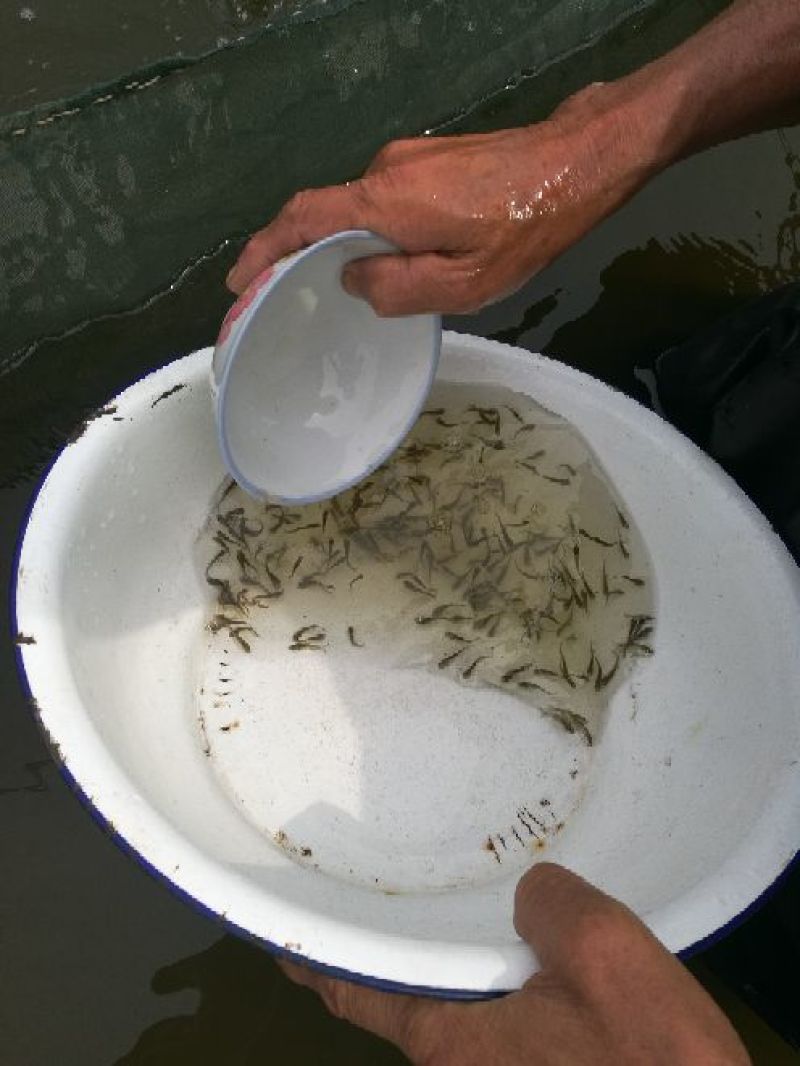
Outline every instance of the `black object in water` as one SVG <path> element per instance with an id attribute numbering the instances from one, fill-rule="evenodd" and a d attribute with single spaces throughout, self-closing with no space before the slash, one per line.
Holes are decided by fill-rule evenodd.
<path id="1" fill-rule="evenodd" d="M 738 481 L 770 519 L 800 561 L 800 283 L 794 283 L 754 301 L 685 343 L 663 353 L 655 364 L 659 396 L 666 416 L 725 468 Z"/>

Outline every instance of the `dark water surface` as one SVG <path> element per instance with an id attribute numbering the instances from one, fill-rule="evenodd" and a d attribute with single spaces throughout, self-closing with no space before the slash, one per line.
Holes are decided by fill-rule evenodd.
<path id="1" fill-rule="evenodd" d="M 339 1063 L 379 1065 L 403 1061 L 392 1049 L 327 1016 L 313 996 L 286 983 L 265 953 L 226 934 L 154 883 L 97 830 L 60 778 L 33 722 L 16 676 L 5 613 L 0 624 L 0 691 L 2 698 L 0 780 L 0 1066 L 178 1066 Z M 663 176 L 512 299 L 473 318 L 451 321 L 451 328 L 493 336 L 562 358 L 641 398 L 647 396 L 648 371 L 657 353 L 764 291 L 800 276 L 799 130 L 756 137 L 703 154 Z M 212 341 L 230 300 L 221 283 L 236 247 L 226 244 L 194 259 L 176 283 L 145 300 L 18 351 L 0 350 L 0 355 L 0 499 L 0 572 L 7 587 L 17 534 L 41 472 L 83 415 L 147 370 Z M 700 972 L 746 1033 L 757 1063 L 778 1064 L 800 1060 L 743 1009 L 732 988 L 745 992 L 776 1023 L 792 1014 L 796 978 L 760 957 L 759 946 L 780 935 L 773 915 L 788 907 L 786 894 L 699 962 Z M 216 39 L 288 13 L 291 5 L 208 0 L 192 7 L 198 18 L 181 21 L 184 4 L 152 1 L 138 15 L 154 32 L 137 31 L 142 63 L 174 47 L 167 38 L 186 33 L 186 49 L 200 51 Z M 57 79 L 22 77 L 29 64 L 20 64 L 6 98 L 48 99 L 78 82 L 114 76 L 113 55 L 97 60 L 89 46 L 60 68 Z M 524 92 L 500 96 L 460 124 L 489 127 L 520 120 L 528 105 Z M 55 44 L 39 36 L 36 63 L 52 62 Z M 69 5 L 30 2 L 36 18 L 52 9 L 66 15 Z M 14 4 L 0 15 L 0 32 L 22 8 Z M 554 71 L 551 95 L 569 85 Z"/>

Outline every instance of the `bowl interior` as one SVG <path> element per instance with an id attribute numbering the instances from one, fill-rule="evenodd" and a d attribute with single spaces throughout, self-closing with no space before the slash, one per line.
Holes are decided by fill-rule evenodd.
<path id="1" fill-rule="evenodd" d="M 730 921 L 767 887 L 794 854 L 800 802 L 800 594 L 795 564 L 749 502 L 715 466 L 648 411 L 575 371 L 491 343 L 449 335 L 440 372 L 448 379 L 503 384 L 530 393 L 580 426 L 638 522 L 653 560 L 658 588 L 657 653 L 616 692 L 574 812 L 542 850 L 528 842 L 500 858 L 479 849 L 499 817 L 543 799 L 543 782 L 562 757 L 559 737 L 491 691 L 452 694 L 417 680 L 351 676 L 345 665 L 320 676 L 301 661 L 270 675 L 257 711 L 264 728 L 257 745 L 216 766 L 202 737 L 211 592 L 195 562 L 195 545 L 224 476 L 209 398 L 209 351 L 194 354 L 135 384 L 59 458 L 36 502 L 24 541 L 17 585 L 17 616 L 25 671 L 42 720 L 69 771 L 97 810 L 150 866 L 203 906 L 272 945 L 332 967 L 394 983 L 470 993 L 519 986 L 535 964 L 510 923 L 514 885 L 522 869 L 537 856 L 562 861 L 631 905 L 673 950 L 683 949 Z M 356 857 L 356 870 L 299 854 L 314 834 L 335 857 L 341 839 Z M 236 801 L 237 774 L 268 805 L 262 827 Z M 286 834 L 276 839 L 267 809 L 277 796 Z M 465 865 L 455 844 L 473 838 L 476 852 Z M 385 888 L 393 866 L 401 883 Z"/>
<path id="2" fill-rule="evenodd" d="M 431 386 L 439 353 L 440 323 L 437 316 L 421 315 L 399 318 L 379 318 L 365 301 L 349 296 L 341 286 L 341 269 L 351 259 L 386 249 L 385 243 L 372 237 L 354 237 L 328 240 L 302 254 L 282 273 L 277 274 L 253 303 L 233 346 L 220 394 L 220 419 L 224 453 L 238 481 L 255 495 L 300 502 L 324 498 L 354 483 L 386 458 L 412 425 Z"/>

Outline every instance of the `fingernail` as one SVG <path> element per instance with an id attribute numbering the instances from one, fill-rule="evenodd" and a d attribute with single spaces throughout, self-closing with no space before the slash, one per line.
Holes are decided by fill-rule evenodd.
<path id="1" fill-rule="evenodd" d="M 235 284 L 238 272 L 238 264 L 235 264 L 229 271 L 226 277 L 225 284 L 229 289 L 233 288 L 234 283 Z"/>

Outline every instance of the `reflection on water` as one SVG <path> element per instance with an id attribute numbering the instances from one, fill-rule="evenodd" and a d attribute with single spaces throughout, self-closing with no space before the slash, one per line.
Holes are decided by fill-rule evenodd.
<path id="1" fill-rule="evenodd" d="M 116 1066 L 174 1066 L 185 1063 L 194 1066 L 259 1066 L 266 1064 L 348 1063 L 352 1066 L 391 1066 L 407 1060 L 386 1043 L 331 1018 L 313 993 L 290 984 L 278 970 L 269 955 L 250 944 L 227 935 L 205 950 L 160 969 L 153 977 L 152 990 L 161 996 L 191 989 L 199 994 L 199 1004 L 194 1014 L 163 1018 L 142 1032 L 134 1047 L 117 1062 Z"/>
<path id="2" fill-rule="evenodd" d="M 794 130 L 748 139 L 704 153 L 661 175 L 619 214 L 607 220 L 507 302 L 483 312 L 474 320 L 456 320 L 450 325 L 549 354 L 603 378 L 623 390 L 642 397 L 633 376 L 634 367 L 650 367 L 659 352 L 678 343 L 760 294 L 796 279 L 800 273 L 800 162 L 798 133 Z"/>
<path id="3" fill-rule="evenodd" d="M 557 327 L 543 346 L 574 366 L 596 373 L 601 365 L 603 378 L 626 390 L 630 384 L 630 362 L 649 367 L 655 354 L 683 340 L 747 300 L 791 282 L 800 276 L 800 212 L 800 162 L 787 133 L 773 135 L 776 155 L 781 148 L 785 165 L 780 190 L 782 199 L 766 200 L 750 212 L 743 208 L 739 231 L 725 236 L 678 232 L 666 238 L 649 238 L 643 246 L 622 252 L 600 273 L 601 291 L 595 303 L 580 317 Z M 513 342 L 528 346 L 531 328 L 526 325 Z M 689 164 L 698 171 L 714 158 L 711 154 Z M 774 208 L 787 212 L 784 217 L 774 218 Z M 746 144 L 730 147 L 738 154 Z"/>

